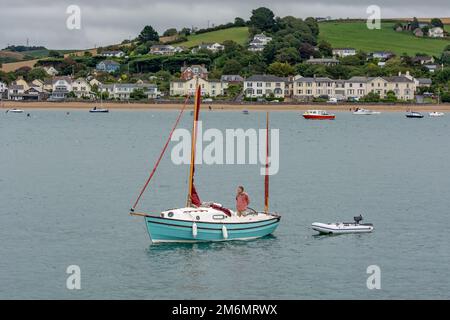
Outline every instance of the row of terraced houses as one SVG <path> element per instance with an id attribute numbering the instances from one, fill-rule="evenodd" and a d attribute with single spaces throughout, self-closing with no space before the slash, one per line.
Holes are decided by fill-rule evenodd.
<path id="1" fill-rule="evenodd" d="M 429 87 L 432 83 L 430 78 L 415 78 L 408 73 L 387 77 L 353 77 L 347 80 L 333 79 L 326 77 L 304 77 L 300 75 L 285 78 L 271 75 L 254 75 L 245 79 L 237 75 L 225 75 L 220 79 L 208 79 L 208 73 L 204 66 L 192 66 L 182 69 L 181 79 L 170 82 L 170 96 L 176 96 L 193 95 L 197 84 L 201 86 L 203 96 L 215 97 L 225 95 L 230 83 L 241 83 L 243 87 L 243 95 L 248 98 L 270 98 L 287 99 L 302 101 L 311 101 L 315 98 L 322 97 L 335 98 L 339 100 L 346 100 L 352 98 L 358 99 L 365 96 L 371 92 L 377 93 L 381 98 L 385 98 L 388 92 L 393 92 L 399 100 L 413 100 L 419 87 Z"/>

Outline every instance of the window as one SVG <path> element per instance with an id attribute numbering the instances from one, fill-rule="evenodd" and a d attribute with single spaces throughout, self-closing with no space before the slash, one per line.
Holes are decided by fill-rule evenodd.
<path id="1" fill-rule="evenodd" d="M 260 82 L 258 82 L 257 85 L 257 87 L 261 87 L 264 85 Z"/>
<path id="2" fill-rule="evenodd" d="M 248 82 L 247 85 L 247 87 L 252 87 L 252 83 L 250 82 Z"/>

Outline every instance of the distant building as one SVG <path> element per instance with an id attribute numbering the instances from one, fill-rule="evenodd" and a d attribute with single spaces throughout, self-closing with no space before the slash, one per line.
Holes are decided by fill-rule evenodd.
<path id="1" fill-rule="evenodd" d="M 336 80 L 325 77 L 306 77 L 296 76 L 293 85 L 293 98 L 300 101 L 311 101 L 317 97 L 326 96 L 329 98 L 335 98 L 339 100 L 343 100 L 351 98 L 362 98 L 371 92 L 379 94 L 380 98 L 385 98 L 390 91 L 394 93 L 399 100 L 413 100 L 418 83 L 423 84 L 431 84 L 431 79 L 415 79 L 407 72 L 405 75 L 400 73 L 396 76 L 390 77 L 366 77 L 356 76 L 346 80 Z"/>
<path id="2" fill-rule="evenodd" d="M 225 48 L 222 44 L 216 43 L 203 43 L 205 44 L 201 44 L 197 47 L 191 50 L 194 54 L 200 50 L 206 50 L 210 51 L 214 53 L 224 50 Z"/>
<path id="3" fill-rule="evenodd" d="M 201 88 L 201 96 L 214 97 L 225 95 L 226 90 L 228 87 L 228 83 L 217 80 L 208 80 L 195 76 L 194 78 L 187 80 L 176 80 L 170 82 L 170 96 L 185 96 L 189 95 L 193 96 L 195 94 L 197 83 Z"/>
<path id="4" fill-rule="evenodd" d="M 190 80 L 197 76 L 203 79 L 207 80 L 208 78 L 208 71 L 205 65 L 192 65 L 192 66 L 185 67 L 187 66 L 181 68 L 181 73 L 180 78 L 185 81 Z"/>
<path id="5" fill-rule="evenodd" d="M 443 38 L 444 36 L 444 32 L 443 28 L 439 27 L 436 27 L 429 29 L 428 34 L 429 37 L 438 38 Z"/>
<path id="6" fill-rule="evenodd" d="M 72 89 L 76 97 L 80 99 L 81 98 L 94 98 L 94 94 L 91 91 L 91 86 L 87 80 L 83 78 L 79 78 L 72 82 Z"/>
<path id="7" fill-rule="evenodd" d="M 249 51 L 258 52 L 263 51 L 266 45 L 271 41 L 272 41 L 272 38 L 267 36 L 263 33 L 259 34 L 256 34 L 253 39 L 249 44 L 249 48 L 248 49 Z"/>
<path id="8" fill-rule="evenodd" d="M 100 87 L 101 92 L 107 92 L 109 99 L 125 100 L 129 100 L 133 92 L 137 90 L 142 90 L 145 95 L 146 95 L 148 99 L 154 99 L 159 98 L 162 94 L 158 91 L 158 87 L 154 84 L 138 83 L 131 84 L 133 83 L 116 83 L 114 84 L 107 84 Z"/>
<path id="9" fill-rule="evenodd" d="M 221 77 L 221 81 L 224 82 L 226 82 L 230 84 L 236 84 L 243 83 L 244 79 L 242 76 L 238 75 L 222 75 Z"/>
<path id="10" fill-rule="evenodd" d="M 113 57 L 120 58 L 125 56 L 125 53 L 122 51 L 116 50 L 112 50 L 114 51 L 103 51 L 101 54 L 101 56 L 106 57 Z"/>
<path id="11" fill-rule="evenodd" d="M 60 77 L 55 77 L 52 82 L 52 92 L 50 98 L 50 100 L 62 100 L 66 99 L 69 93 L 73 91 L 72 82 L 72 78 L 71 78 L 67 76 L 64 76 Z"/>
<path id="12" fill-rule="evenodd" d="M 431 56 L 416 56 L 412 58 L 412 62 L 414 63 L 423 65 L 424 64 L 433 64 L 435 61 L 433 57 Z"/>
<path id="13" fill-rule="evenodd" d="M 341 57 L 352 56 L 356 55 L 356 49 L 352 48 L 336 48 L 332 50 L 333 54 L 333 56 Z"/>
<path id="14" fill-rule="evenodd" d="M 424 35 L 424 33 L 421 28 L 416 28 L 413 32 L 416 37 L 423 37 Z"/>
<path id="15" fill-rule="evenodd" d="M 48 67 L 44 67 L 44 69 L 48 75 L 53 76 L 59 75 L 58 74 L 59 72 L 52 66 Z"/>
<path id="16" fill-rule="evenodd" d="M 325 65 L 329 66 L 338 65 L 340 61 L 335 58 L 317 58 L 309 57 L 311 58 L 306 61 L 307 64 L 318 65 Z"/>
<path id="17" fill-rule="evenodd" d="M 171 45 L 152 45 L 150 49 L 150 54 L 159 55 L 172 55 L 176 53 L 183 52 L 184 50 L 184 48 L 180 47 L 175 47 Z"/>
<path id="18" fill-rule="evenodd" d="M 430 73 L 433 73 L 437 71 L 439 67 L 437 64 L 432 63 L 430 64 L 423 64 L 423 67 L 427 68 Z"/>
<path id="19" fill-rule="evenodd" d="M 254 75 L 244 80 L 244 95 L 249 98 L 262 98 L 267 97 L 284 98 L 289 95 L 289 83 L 288 79 L 271 75 Z"/>
<path id="20" fill-rule="evenodd" d="M 387 60 L 393 57 L 395 55 L 392 52 L 388 51 L 375 51 L 370 54 L 373 59 Z"/>
<path id="21" fill-rule="evenodd" d="M 1 100 L 8 99 L 8 85 L 7 87 L 6 83 L 0 82 L 0 98 Z"/>
<path id="22" fill-rule="evenodd" d="M 99 71 L 111 73 L 118 71 L 120 69 L 120 65 L 118 62 L 110 60 L 105 60 L 100 62 L 99 62 L 96 67 L 96 70 Z"/>

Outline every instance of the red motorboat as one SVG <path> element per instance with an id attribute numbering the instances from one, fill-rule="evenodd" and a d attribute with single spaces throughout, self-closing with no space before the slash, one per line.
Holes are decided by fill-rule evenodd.
<path id="1" fill-rule="evenodd" d="M 306 119 L 317 120 L 334 120 L 336 116 L 333 114 L 331 114 L 324 110 L 307 110 L 303 115 L 303 117 Z"/>

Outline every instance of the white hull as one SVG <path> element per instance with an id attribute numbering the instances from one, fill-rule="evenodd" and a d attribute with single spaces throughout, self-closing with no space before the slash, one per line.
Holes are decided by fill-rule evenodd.
<path id="1" fill-rule="evenodd" d="M 444 113 L 440 112 L 433 112 L 429 113 L 429 116 L 432 117 L 443 117 L 444 115 Z"/>
<path id="2" fill-rule="evenodd" d="M 381 113 L 381 112 L 369 110 L 361 109 L 352 113 L 354 114 L 352 115 L 376 115 Z"/>
<path id="3" fill-rule="evenodd" d="M 319 232 L 323 234 L 339 234 L 360 233 L 369 233 L 373 231 L 373 226 L 368 224 L 343 223 L 316 223 L 318 222 L 312 224 L 312 229 Z"/>

